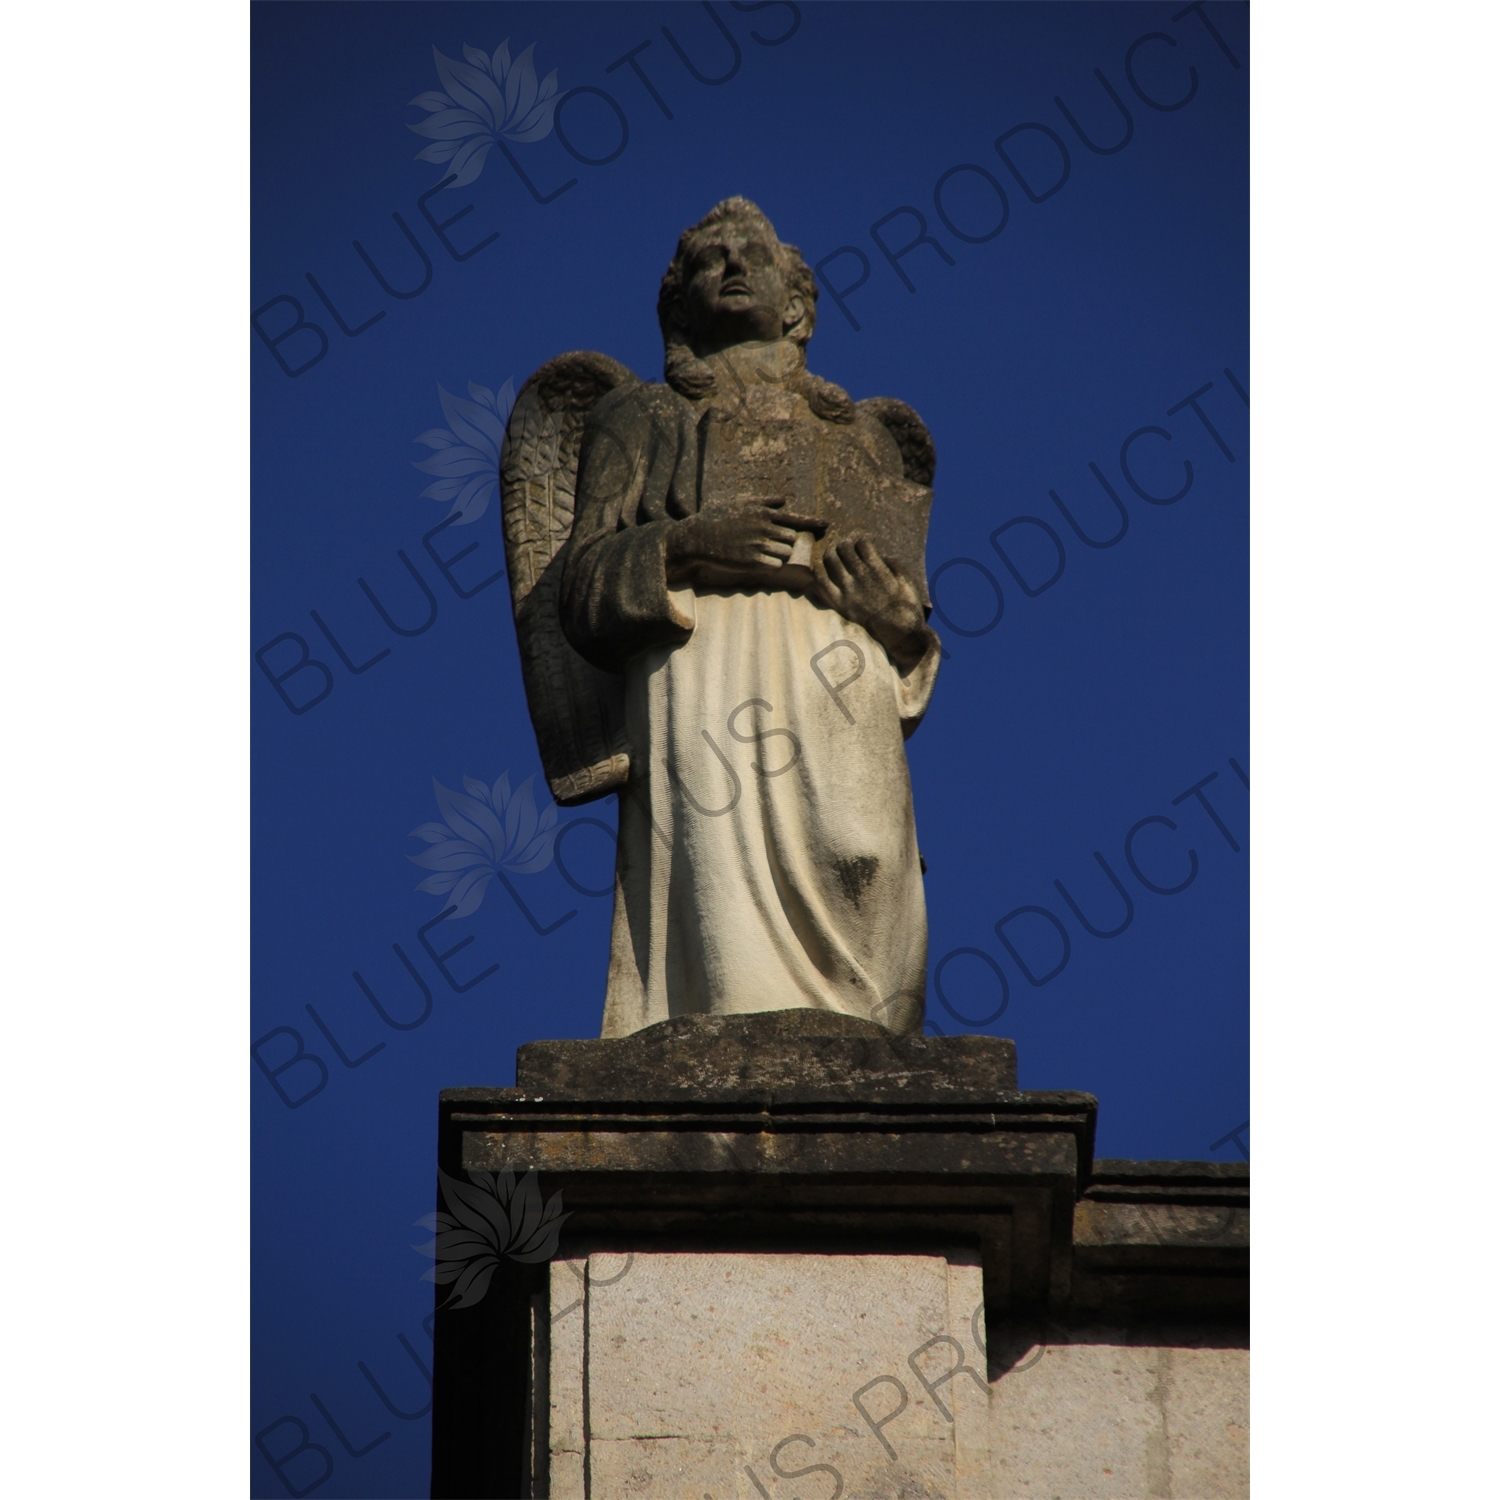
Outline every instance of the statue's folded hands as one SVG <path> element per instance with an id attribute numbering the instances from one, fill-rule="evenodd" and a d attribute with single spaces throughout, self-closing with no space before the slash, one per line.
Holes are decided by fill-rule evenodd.
<path id="1" fill-rule="evenodd" d="M 728 587 L 741 581 L 765 587 L 767 569 L 778 569 L 791 555 L 800 531 L 824 532 L 828 522 L 787 510 L 785 497 L 763 497 L 736 503 L 710 505 L 693 515 L 674 522 L 668 530 L 665 553 L 669 583 L 695 581 Z"/>
<path id="2" fill-rule="evenodd" d="M 815 597 L 863 628 L 883 646 L 894 665 L 903 671 L 915 666 L 938 642 L 928 624 L 916 590 L 899 563 L 882 558 L 868 537 L 830 538 L 830 544 L 813 566 L 817 582 Z"/>

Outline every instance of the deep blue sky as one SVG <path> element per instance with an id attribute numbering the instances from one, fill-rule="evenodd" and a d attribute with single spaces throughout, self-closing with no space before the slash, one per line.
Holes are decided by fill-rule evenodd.
<path id="1" fill-rule="evenodd" d="M 472 917 L 428 935 L 439 950 L 473 934 L 451 966 L 458 979 L 499 968 L 462 995 L 447 985 L 416 937 L 440 904 L 417 891 L 409 829 L 439 817 L 430 783 L 539 776 L 503 579 L 461 601 L 421 545 L 446 508 L 421 496 L 419 432 L 445 426 L 437 389 L 497 388 L 567 348 L 596 348 L 660 379 L 654 292 L 680 229 L 732 192 L 754 198 L 812 263 L 854 245 L 872 267 L 847 304 L 859 332 L 825 294 L 809 363 L 857 397 L 899 395 L 929 422 L 939 457 L 928 561 L 941 611 L 948 652 L 932 711 L 909 747 L 936 965 L 956 949 L 979 950 L 1007 976 L 1009 1008 L 985 1030 L 1017 1039 L 1022 1087 L 1081 1087 L 1100 1096 L 1100 1155 L 1237 1158 L 1234 1143 L 1209 1148 L 1248 1116 L 1248 791 L 1248 642 L 1248 412 L 1225 370 L 1248 391 L 1248 8 L 1207 7 L 1238 68 L 1195 15 L 1157 4 L 714 6 L 743 53 L 737 74 L 718 87 L 695 82 L 661 32 L 665 24 L 706 75 L 725 72 L 733 54 L 700 5 L 269 4 L 254 5 L 253 309 L 288 294 L 329 334 L 328 355 L 291 379 L 253 333 L 254 643 L 295 631 L 333 672 L 329 697 L 295 716 L 255 664 L 255 1038 L 291 1026 L 329 1069 L 328 1085 L 294 1109 L 255 1071 L 255 1432 L 291 1416 L 334 1458 L 319 1496 L 408 1496 L 426 1493 L 427 1422 L 390 1416 L 358 1368 L 362 1360 L 398 1408 L 417 1411 L 427 1388 L 397 1335 L 429 1359 L 417 1218 L 430 1211 L 437 1089 L 513 1082 L 515 1047 L 530 1038 L 598 1034 L 610 901 L 578 894 L 554 868 L 511 880 L 541 925 L 577 914 L 543 937 L 497 885 Z M 629 120 L 626 149 L 602 167 L 577 163 L 555 137 L 510 149 L 541 192 L 577 184 L 541 206 L 497 150 L 474 183 L 429 200 L 458 250 L 498 237 L 460 264 L 439 243 L 416 201 L 441 175 L 416 155 L 414 95 L 442 88 L 431 57 L 508 39 L 561 84 L 608 90 Z M 1009 195 L 1009 223 L 987 243 L 965 243 L 938 220 L 933 186 L 957 164 L 983 167 Z M 1056 194 L 1032 203 L 993 143 L 1022 122 L 1046 124 L 1068 147 L 1071 175 Z M 1035 987 L 997 936 L 994 923 L 1022 906 L 1046 906 L 1070 934 L 1067 967 Z M 989 542 L 994 529 L 1021 515 L 1047 522 L 1066 548 L 1058 581 L 1030 598 Z M 913 293 L 879 252 L 870 227 L 903 205 L 918 209 L 954 264 L 924 244 L 901 259 Z M 469 588 L 503 566 L 496 504 L 477 523 L 436 537 L 441 552 L 479 545 L 453 572 Z M 946 964 L 943 991 L 958 1013 L 983 1018 L 999 1005 L 995 973 L 971 952 Z M 943 199 L 953 225 L 977 235 L 995 224 L 994 190 L 973 171 L 952 177 Z M 613 151 L 620 127 L 596 94 L 568 103 L 565 129 L 585 156 Z M 355 581 L 362 576 L 408 627 L 428 612 L 396 551 L 404 550 L 438 601 L 432 629 L 402 638 L 382 625 Z M 1019 957 L 1038 977 L 1056 964 L 1061 941 L 1034 912 L 1006 927 Z M 999 539 L 1032 588 L 1056 569 L 1044 530 L 1025 523 Z M 583 886 L 607 886 L 609 839 L 588 825 L 568 837 L 569 868 Z M 1033 129 L 1005 145 L 1038 194 L 1058 177 L 1058 148 Z M 1107 941 L 1087 934 L 1053 885 L 1060 878 L 1096 928 L 1116 927 L 1124 908 L 1093 857 L 1097 849 L 1131 895 L 1134 921 Z M 427 290 L 403 301 L 382 293 L 351 246 L 357 239 L 398 290 L 416 287 L 423 269 L 391 215 L 406 222 L 433 264 Z M 396 1021 L 415 1020 L 424 1003 L 391 947 L 398 943 L 433 994 L 431 1016 L 412 1031 L 384 1024 L 350 976 L 357 969 Z M 1097 539 L 1120 524 L 1091 462 L 1126 506 L 1129 532 L 1102 550 L 1081 544 L 1049 492 Z M 1198 877 L 1179 895 L 1154 894 L 1129 872 L 1124 838 L 1148 816 L 1134 849 L 1145 879 L 1174 886 L 1195 850 Z M 1087 151 L 1054 100 L 1099 144 L 1114 145 L 1126 127 L 1096 68 L 1128 109 L 1134 138 L 1115 155 Z M 305 278 L 310 271 L 350 324 L 386 313 L 355 340 L 340 333 Z M 1158 497 L 1192 485 L 1177 504 L 1147 504 L 1121 473 L 1121 444 L 1144 427 L 1130 455 L 1135 481 Z M 356 677 L 340 665 L 311 612 L 315 609 L 358 665 L 388 646 L 391 653 Z M 1180 110 L 1148 108 L 1126 78 L 1126 50 L 1152 32 L 1135 54 L 1136 82 L 1159 102 L 1197 91 Z M 638 58 L 675 117 L 668 121 L 620 56 L 649 39 Z M 321 1077 L 304 1061 L 277 1080 L 295 1101 Z M 392 1436 L 352 1459 L 309 1398 L 315 1391 L 354 1447 Z M 254 1454 L 254 1493 L 286 1494 L 271 1464 Z M 305 331 L 279 346 L 293 367 L 319 349 Z M 1214 773 L 1205 790 L 1238 850 L 1186 790 Z M 284 1472 L 300 1488 L 324 1467 L 305 1451 Z M 297 1446 L 299 1430 L 285 1423 L 263 1438 L 274 1455 Z M 300 704 L 322 684 L 311 669 L 284 683 Z M 905 214 L 879 232 L 898 250 L 916 231 Z M 1234 462 L 1182 400 L 1211 383 L 1199 401 Z M 928 1014 L 946 1032 L 966 1028 L 929 991 Z M 328 1025 L 357 1069 L 342 1066 L 306 1009 Z M 272 1069 L 294 1048 L 284 1033 L 261 1048 Z M 859 270 L 848 254 L 827 268 L 839 288 Z M 292 321 L 284 303 L 263 316 L 271 337 Z M 563 813 L 614 821 L 610 802 Z M 266 659 L 284 671 L 298 654 L 286 643 Z"/>

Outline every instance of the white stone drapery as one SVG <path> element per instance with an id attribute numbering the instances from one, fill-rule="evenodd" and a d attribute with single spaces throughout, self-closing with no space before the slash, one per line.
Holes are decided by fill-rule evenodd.
<path id="1" fill-rule="evenodd" d="M 919 1026 L 925 989 L 927 926 L 904 739 L 926 710 L 938 668 L 937 644 L 917 666 L 902 674 L 862 627 L 794 592 L 672 589 L 672 609 L 691 633 L 685 641 L 644 651 L 627 665 L 627 733 L 633 749 L 630 783 L 620 796 L 619 849 L 611 956 L 602 1036 L 618 1036 L 688 1013 L 732 1014 L 804 1006 L 844 1012 L 903 1032 Z"/>

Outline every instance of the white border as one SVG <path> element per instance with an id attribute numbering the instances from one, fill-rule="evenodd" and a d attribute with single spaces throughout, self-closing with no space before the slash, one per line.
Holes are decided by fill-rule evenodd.
<path id="1" fill-rule="evenodd" d="M 6 1147 L 7 1415 L 13 1432 L 0 1459 L 0 1487 L 12 1495 L 243 1495 L 248 1481 L 248 379 L 248 9 L 222 2 L 8 5 L 2 23 L 10 124 L 5 255 L 6 568 L 3 588 L 6 694 L 5 1086 L 0 1092 Z"/>
<path id="2" fill-rule="evenodd" d="M 1496 481 L 1485 443 L 1495 412 L 1494 7 L 1464 3 L 1444 8 L 1275 0 L 1254 9 L 1252 256 L 1254 441 L 1252 671 L 1256 849 L 1252 890 L 1253 1111 L 1257 1169 L 1253 1474 L 1266 1497 L 1483 1494 L 1495 1483 L 1489 1444 L 1495 1215 L 1485 1169 L 1495 1048 L 1493 720 Z"/>

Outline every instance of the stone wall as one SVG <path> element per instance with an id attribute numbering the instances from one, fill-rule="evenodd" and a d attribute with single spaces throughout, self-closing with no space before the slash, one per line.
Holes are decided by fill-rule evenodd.
<path id="1" fill-rule="evenodd" d="M 446 1174 L 527 1173 L 567 1211 L 558 1253 L 549 1265 L 503 1257 L 481 1304 L 435 1315 L 433 1494 L 443 1500 L 913 1500 L 1091 1500 L 1094 1496 L 1223 1500 L 1247 1495 L 1249 1184 L 1246 1163 L 1099 1160 L 1092 1153 L 1097 1102 L 1081 1092 L 1018 1090 L 1012 1044 L 991 1037 L 899 1037 L 843 1016 L 791 1010 L 738 1017 L 683 1017 L 620 1040 L 539 1042 L 520 1049 L 516 1088 L 447 1090 L 440 1108 L 439 1164 Z"/>
<path id="2" fill-rule="evenodd" d="M 1091 1500 L 1169 1497 L 1173 1500 L 1218 1500 L 1248 1496 L 1249 1352 L 1244 1328 L 1183 1328 L 1157 1324 L 1123 1328 L 1088 1327 L 1050 1330 L 1043 1345 L 1027 1334 L 993 1332 L 998 1365 L 991 1380 L 991 1450 L 995 1500 Z"/>
<path id="3" fill-rule="evenodd" d="M 955 1247 L 946 1254 L 878 1253 L 608 1252 L 560 1258 L 552 1263 L 544 1359 L 548 1389 L 534 1410 L 532 1492 L 556 1500 L 783 1500 L 855 1500 L 1091 1500 L 1125 1496 L 1224 1500 L 1248 1495 L 1248 1353 L 1242 1328 L 1151 1324 L 1026 1328 L 1003 1321 L 985 1327 L 976 1255 Z"/>

